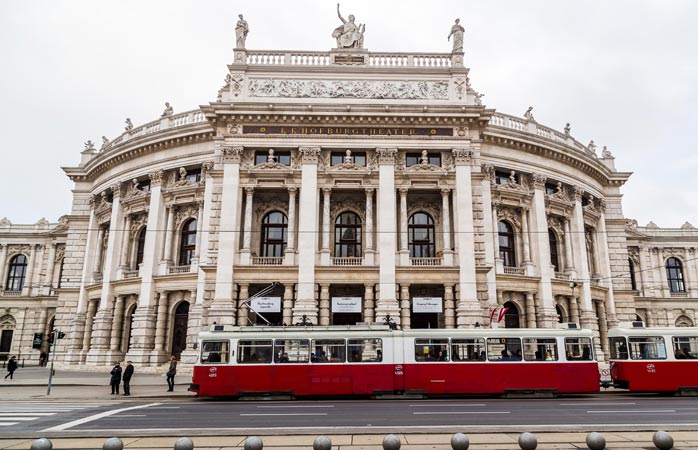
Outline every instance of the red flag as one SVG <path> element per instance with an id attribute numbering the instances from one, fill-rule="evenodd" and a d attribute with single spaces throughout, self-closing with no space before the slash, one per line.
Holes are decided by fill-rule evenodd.
<path id="1" fill-rule="evenodd" d="M 491 324 L 494 320 L 494 316 L 498 308 L 496 307 L 494 308 L 490 308 L 490 322 Z"/>
<path id="2" fill-rule="evenodd" d="M 498 319 L 497 323 L 498 322 L 500 322 L 504 319 L 505 315 L 509 308 L 508 307 L 504 307 L 499 310 Z"/>

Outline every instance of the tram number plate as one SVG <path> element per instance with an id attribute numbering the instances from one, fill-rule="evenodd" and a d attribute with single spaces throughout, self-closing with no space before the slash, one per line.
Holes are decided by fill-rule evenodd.
<path id="1" fill-rule="evenodd" d="M 215 367 L 211 367 L 209 370 L 209 377 L 214 378 L 212 377 L 217 377 L 217 368 Z"/>
<path id="2" fill-rule="evenodd" d="M 403 369 L 402 365 L 396 365 L 395 368 L 395 375 L 403 375 Z"/>
<path id="3" fill-rule="evenodd" d="M 656 369 L 654 364 L 647 364 L 647 372 L 650 373 L 656 373 Z"/>

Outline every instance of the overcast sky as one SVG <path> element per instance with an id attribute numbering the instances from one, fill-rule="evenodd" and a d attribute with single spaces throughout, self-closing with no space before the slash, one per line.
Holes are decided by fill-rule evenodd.
<path id="1" fill-rule="evenodd" d="M 691 0 L 478 1 L 454 0 L 343 0 L 342 15 L 355 14 L 358 23 L 366 23 L 365 46 L 372 51 L 450 52 L 446 37 L 456 16 L 465 27 L 466 62 L 474 88 L 485 94 L 484 104 L 499 111 L 521 116 L 530 104 L 538 122 L 562 131 L 565 122 L 572 122 L 572 135 L 585 144 L 591 139 L 613 152 L 618 170 L 635 172 L 624 188 L 624 214 L 644 225 L 651 220 L 663 227 L 678 227 L 687 220 L 698 227 L 698 152 L 695 135 L 698 127 L 698 2 Z M 243 13 L 251 29 L 246 46 L 251 49 L 328 50 L 335 45 L 330 33 L 338 24 L 335 2 L 324 0 L 216 0 L 122 0 L 114 1 L 74 0 L 0 0 L 0 153 L 3 173 L 0 179 L 0 214 L 17 223 L 33 223 L 43 216 L 53 221 L 70 211 L 71 184 L 59 167 L 77 165 L 86 139 L 99 143 L 103 134 L 111 139 L 121 133 L 126 116 L 137 126 L 160 116 L 165 100 L 170 102 L 178 113 L 214 101 L 231 61 L 237 13 Z"/>

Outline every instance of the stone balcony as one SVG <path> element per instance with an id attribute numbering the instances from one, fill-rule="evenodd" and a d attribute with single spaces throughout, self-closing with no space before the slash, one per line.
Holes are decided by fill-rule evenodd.
<path id="1" fill-rule="evenodd" d="M 284 264 L 284 257 L 262 257 L 252 256 L 251 259 L 251 265 L 268 266 L 280 266 Z"/>
<path id="2" fill-rule="evenodd" d="M 426 68 L 449 68 L 453 66 L 462 66 L 462 58 L 460 63 L 454 60 L 452 53 L 413 53 L 391 52 L 369 52 L 365 50 L 336 51 L 332 52 L 324 51 L 272 51 L 250 50 L 242 51 L 236 50 L 236 63 L 252 65 L 291 66 L 329 66 L 335 64 L 347 64 L 342 60 L 351 57 L 355 58 L 352 64 L 356 64 L 359 59 L 369 67 L 403 67 Z"/>
<path id="3" fill-rule="evenodd" d="M 172 275 L 175 274 L 181 274 L 190 273 L 191 271 L 191 265 L 180 265 L 176 266 L 169 266 L 168 269 L 168 274 Z"/>
<path id="4" fill-rule="evenodd" d="M 443 257 L 419 257 L 421 258 L 411 257 L 410 260 L 410 265 L 420 267 L 426 267 L 443 266 Z"/>
<path id="5" fill-rule="evenodd" d="M 334 266 L 349 266 L 347 267 L 364 266 L 364 257 L 331 257 L 331 265 Z"/>
<path id="6" fill-rule="evenodd" d="M 504 274 L 511 275 L 515 275 L 524 276 L 525 274 L 525 269 L 524 267 L 512 266 L 504 266 L 503 269 Z"/>
<path id="7" fill-rule="evenodd" d="M 3 297 L 19 297 L 22 295 L 22 291 L 20 290 L 2 290 L 4 291 L 0 291 L 1 292 Z"/>

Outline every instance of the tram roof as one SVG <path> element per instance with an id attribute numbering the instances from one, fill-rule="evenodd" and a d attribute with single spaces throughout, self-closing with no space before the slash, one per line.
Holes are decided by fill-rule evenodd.
<path id="1" fill-rule="evenodd" d="M 698 327 L 651 327 L 649 328 L 640 327 L 636 328 L 613 328 L 608 331 L 608 337 L 635 336 L 664 336 L 668 335 L 675 336 L 698 336 Z"/>

